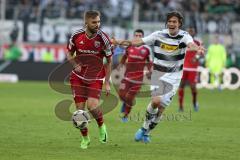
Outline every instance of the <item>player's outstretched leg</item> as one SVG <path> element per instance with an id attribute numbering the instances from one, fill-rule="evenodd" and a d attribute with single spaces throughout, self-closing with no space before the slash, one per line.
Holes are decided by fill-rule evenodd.
<path id="1" fill-rule="evenodd" d="M 149 143 L 151 141 L 150 138 L 150 131 L 154 129 L 160 121 L 161 117 L 160 113 L 159 115 L 158 113 L 151 121 L 151 122 L 148 127 L 148 129 L 146 129 L 145 133 L 144 133 L 142 141 L 145 143 Z"/>
<path id="2" fill-rule="evenodd" d="M 150 128 L 154 122 L 153 121 L 155 117 L 157 117 L 158 112 L 158 108 L 153 108 L 151 104 L 151 102 L 148 106 L 146 113 L 145 121 L 144 122 L 143 127 L 138 130 L 135 135 L 135 141 L 144 141 L 146 143 L 150 142 L 149 134 L 150 130 Z"/>

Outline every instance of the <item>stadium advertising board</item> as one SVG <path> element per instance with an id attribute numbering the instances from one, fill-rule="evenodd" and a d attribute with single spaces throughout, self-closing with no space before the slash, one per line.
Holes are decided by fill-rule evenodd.
<path id="1" fill-rule="evenodd" d="M 22 55 L 20 59 L 20 61 L 26 61 L 43 62 L 61 62 L 65 60 L 66 46 L 65 44 L 55 44 L 37 43 L 21 43 L 17 45 L 19 46 L 18 47 L 21 51 Z M 48 52 L 52 53 L 52 59 L 50 60 L 45 60 L 44 57 L 44 55 Z M 7 50 L 9 45 L 3 45 L 2 49 L 2 53 L 3 53 Z M 1 55 L 3 59 L 3 55 L 4 54 L 0 55 L 0 59 L 1 59 Z"/>

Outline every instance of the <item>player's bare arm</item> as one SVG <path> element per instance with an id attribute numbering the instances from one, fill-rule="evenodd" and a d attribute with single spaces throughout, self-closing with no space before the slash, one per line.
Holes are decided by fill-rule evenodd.
<path id="1" fill-rule="evenodd" d="M 136 46 L 140 46 L 144 44 L 143 40 L 141 39 L 143 38 L 135 38 L 132 40 L 122 40 L 124 41 L 120 42 L 120 45 L 124 45 L 129 46 L 131 45 Z"/>
<path id="2" fill-rule="evenodd" d="M 150 78 L 152 73 L 152 68 L 153 70 L 152 66 L 152 62 L 149 57 L 148 57 L 146 61 L 147 61 L 146 66 L 148 70 L 146 74 L 147 78 L 151 79 Z"/>
<path id="3" fill-rule="evenodd" d="M 122 57 L 120 62 L 118 66 L 117 65 L 117 70 L 118 70 L 123 67 L 123 66 L 126 62 L 127 58 L 127 55 L 125 53 Z"/>
<path id="4" fill-rule="evenodd" d="M 200 54 L 204 55 L 202 54 L 204 54 L 206 50 L 203 46 L 199 46 L 194 43 L 195 42 L 192 42 L 188 43 L 187 47 L 191 50 L 196 51 Z"/>
<path id="5" fill-rule="evenodd" d="M 111 69 L 112 61 L 112 57 L 107 57 L 107 63 L 105 65 L 106 76 L 105 77 L 105 86 L 106 94 L 108 95 L 110 92 L 110 79 Z"/>
<path id="6" fill-rule="evenodd" d="M 143 40 L 141 39 L 143 38 L 135 38 L 132 40 L 117 40 L 113 38 L 112 41 L 113 44 L 116 45 L 131 46 L 131 45 L 136 46 L 140 46 L 144 44 Z"/>
<path id="7" fill-rule="evenodd" d="M 74 56 L 74 52 L 67 52 L 67 56 L 66 54 L 67 59 L 72 65 L 75 71 L 80 72 L 81 70 L 81 65 L 76 62 Z"/>

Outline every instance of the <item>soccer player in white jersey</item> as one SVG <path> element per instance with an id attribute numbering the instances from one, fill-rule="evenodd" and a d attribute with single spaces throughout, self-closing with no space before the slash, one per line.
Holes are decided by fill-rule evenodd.
<path id="1" fill-rule="evenodd" d="M 146 117 L 142 127 L 136 132 L 135 137 L 135 141 L 142 141 L 146 143 L 150 142 L 149 134 L 151 130 L 155 128 L 160 121 L 163 113 L 166 107 L 171 103 L 172 99 L 176 92 L 179 86 L 181 80 L 186 47 L 196 51 L 203 54 L 205 50 L 202 46 L 198 46 L 194 43 L 193 39 L 189 34 L 189 33 L 180 29 L 183 23 L 183 16 L 178 11 L 174 11 L 166 14 L 167 17 L 166 24 L 167 29 L 162 30 L 154 32 L 150 35 L 146 37 L 142 38 L 134 39 L 132 41 L 126 40 L 120 40 L 118 41 L 114 39 L 112 40 L 114 44 L 130 45 L 134 45 L 139 46 L 144 44 L 153 46 L 154 57 L 153 64 L 153 70 L 151 78 L 151 91 L 152 89 L 151 97 L 152 95 L 151 101 L 147 107 L 146 113 Z"/>

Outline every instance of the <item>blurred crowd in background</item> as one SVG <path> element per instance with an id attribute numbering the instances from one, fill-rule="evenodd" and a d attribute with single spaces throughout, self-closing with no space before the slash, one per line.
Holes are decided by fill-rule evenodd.
<path id="1" fill-rule="evenodd" d="M 134 6 L 139 5 L 140 13 L 140 21 L 164 21 L 165 15 L 168 11 L 175 10 L 181 11 L 185 15 L 186 19 L 195 19 L 193 20 L 210 19 L 212 18 L 217 19 L 226 16 L 228 20 L 240 20 L 240 0 L 6 0 L 6 19 L 20 19 L 25 20 L 42 22 L 44 18 L 65 18 L 70 19 L 83 18 L 83 11 L 90 9 L 96 9 L 101 11 L 104 24 L 105 23 L 109 23 L 123 21 L 131 21 L 133 16 Z"/>
<path id="2" fill-rule="evenodd" d="M 4 22 L 0 24 L 0 73 L 1 71 L 1 64 L 5 65 L 4 61 L 28 62 L 32 65 L 39 64 L 34 62 L 42 62 L 49 65 L 56 63 L 63 63 L 66 59 L 66 45 L 72 32 L 84 24 L 83 18 L 85 10 L 99 10 L 101 13 L 101 20 L 102 28 L 110 37 L 114 37 L 118 39 L 131 39 L 133 30 L 139 28 L 143 29 L 146 35 L 165 27 L 166 13 L 176 10 L 182 13 L 184 17 L 184 22 L 183 29 L 185 30 L 189 27 L 194 27 L 197 32 L 196 38 L 201 41 L 207 50 L 205 58 L 200 59 L 200 64 L 202 68 L 209 68 L 208 63 L 209 59 L 218 59 L 214 56 L 220 57 L 221 54 L 217 51 L 220 46 L 224 51 L 224 68 L 231 68 L 226 72 L 224 84 L 228 84 L 232 81 L 230 72 L 232 67 L 236 67 L 234 71 L 240 75 L 240 0 L 0 0 L 0 22 Z M 113 67 L 117 66 L 124 52 L 124 48 L 118 46 L 114 48 Z M 207 74 L 204 69 L 200 71 L 206 81 L 200 81 L 204 84 L 208 82 Z M 239 78 L 233 75 L 234 82 L 240 83 Z M 210 53 L 210 49 L 215 47 L 214 51 Z M 233 84 L 239 88 L 240 84 Z M 15 67 L 22 71 L 21 67 Z"/>
<path id="3" fill-rule="evenodd" d="M 139 22 L 137 27 L 143 28 L 146 32 L 154 29 L 152 28 L 148 30 L 141 25 L 144 23 L 151 26 L 155 23 L 156 24 L 154 30 L 159 27 L 159 22 L 164 24 L 166 19 L 165 14 L 170 11 L 177 10 L 184 14 L 184 27 L 194 26 L 197 31 L 199 36 L 203 41 L 206 48 L 211 44 L 214 34 L 218 34 L 220 43 L 224 44 L 228 54 L 229 66 L 234 65 L 240 67 L 240 48 L 238 36 L 240 24 L 237 23 L 240 21 L 240 0 L 5 0 L 5 20 L 20 21 L 23 23 L 23 36 L 22 41 L 32 43 L 37 36 L 40 40 L 35 40 L 35 43 L 43 43 L 48 44 L 58 43 L 59 37 L 55 27 L 62 27 L 58 24 L 55 24 L 54 28 L 48 28 L 54 35 L 51 42 L 47 41 L 44 41 L 44 34 L 42 29 L 46 22 L 60 20 L 62 25 L 66 25 L 70 21 L 76 21 L 80 26 L 83 19 L 84 11 L 92 9 L 99 10 L 101 14 L 102 25 L 111 28 L 118 26 L 125 30 L 135 29 L 134 22 Z M 32 47 L 24 46 L 26 52 L 30 52 L 31 53 L 34 48 L 39 50 L 43 48 L 43 51 L 37 51 L 44 53 L 51 48 L 52 52 L 56 52 L 55 57 L 60 57 L 58 61 L 62 61 L 64 56 L 64 47 L 53 49 L 53 46 L 38 46 Z M 16 41 L 18 36 L 19 30 L 18 26 L 15 24 L 9 36 L 12 42 Z M 40 27 L 36 28 L 29 23 L 37 23 Z M 64 39 L 60 44 L 65 45 L 67 39 Z M 129 34 L 121 33 L 119 34 L 126 35 L 125 38 L 129 38 Z M 34 56 L 35 62 L 38 56 L 35 52 Z M 45 36 L 45 40 L 49 40 L 46 34 Z M 115 35 L 113 30 L 110 34 Z M 30 59 L 25 57 L 21 59 Z M 235 29 L 233 27 L 236 22 Z M 2 49 L 2 55 L 4 54 Z M 27 53 L 26 55 L 31 55 Z"/>

